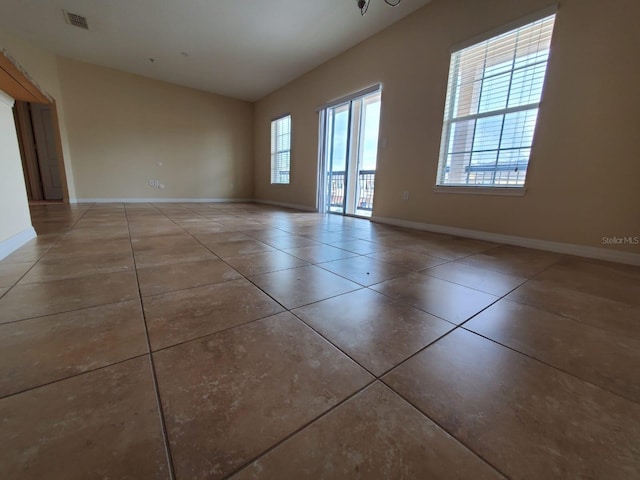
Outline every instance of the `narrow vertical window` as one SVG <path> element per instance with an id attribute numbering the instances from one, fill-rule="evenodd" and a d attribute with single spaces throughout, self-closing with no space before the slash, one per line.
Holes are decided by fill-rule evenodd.
<path id="1" fill-rule="evenodd" d="M 271 121 L 271 184 L 290 184 L 290 168 L 291 156 L 290 152 L 291 144 L 291 116 L 287 115 Z"/>
<path id="2" fill-rule="evenodd" d="M 524 187 L 546 71 L 555 16 L 551 15 L 476 44 L 452 53 L 450 67 L 438 172 L 436 184 L 448 186 Z"/>

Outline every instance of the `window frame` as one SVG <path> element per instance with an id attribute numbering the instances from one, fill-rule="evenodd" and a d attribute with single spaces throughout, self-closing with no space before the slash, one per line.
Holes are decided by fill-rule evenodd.
<path id="1" fill-rule="evenodd" d="M 292 134 L 292 116 L 289 112 L 272 118 L 270 125 L 270 185 L 291 185 L 291 156 Z M 288 174 L 287 181 L 274 181 L 274 174 L 275 160 L 277 156 L 287 153 L 289 157 Z M 289 138 L 288 144 L 286 149 L 277 149 L 277 141 L 274 141 L 278 134 L 279 122 L 288 119 L 289 123 L 289 130 L 288 134 Z M 282 169 L 275 175 L 282 176 Z"/>
<path id="2" fill-rule="evenodd" d="M 557 6 L 550 7 L 532 14 L 468 40 L 451 48 L 442 132 L 434 190 L 435 192 L 485 194 L 517 196 L 524 195 L 528 176 L 525 172 L 524 181 L 512 185 L 497 183 L 495 174 L 490 183 L 446 183 L 445 178 L 452 138 L 452 131 L 454 124 L 467 120 L 472 120 L 476 121 L 485 118 L 502 116 L 503 130 L 507 115 L 517 112 L 530 112 L 536 110 L 536 119 L 532 134 L 531 145 L 518 147 L 519 150 L 529 150 L 527 161 L 527 174 L 530 166 L 531 151 L 534 144 L 538 113 L 542 103 L 552 45 L 546 51 L 544 63 L 545 67 L 539 100 L 510 107 L 507 102 L 502 109 L 483 111 L 480 103 L 483 98 L 478 98 L 478 105 L 475 113 L 454 118 L 457 102 L 459 101 L 458 82 L 452 79 L 457 77 L 460 66 L 460 54 L 463 50 L 481 45 L 512 31 L 544 20 L 554 15 L 554 29 L 556 20 Z M 501 152 L 509 150 L 511 148 L 501 148 L 501 140 L 497 143 L 496 158 L 496 168 L 492 172 L 499 172 L 498 161 Z M 508 72 L 512 83 L 514 75 L 520 70 L 515 65 L 519 57 L 515 56 Z M 480 90 L 489 77 L 484 78 L 486 65 L 484 65 Z M 473 145 L 476 140 L 475 126 L 471 141 Z M 543 62 L 536 62 L 524 68 L 534 67 Z M 553 40 L 553 28 L 549 40 Z"/>

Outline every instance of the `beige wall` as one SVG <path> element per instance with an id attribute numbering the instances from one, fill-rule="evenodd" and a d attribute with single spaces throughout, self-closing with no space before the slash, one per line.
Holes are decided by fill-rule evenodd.
<path id="1" fill-rule="evenodd" d="M 58 68 L 64 95 L 64 103 L 78 199 L 107 198 L 253 198 L 253 104 L 64 58 L 58 58 Z M 166 186 L 163 190 L 149 186 L 149 179 L 161 181 Z"/>
<path id="2" fill-rule="evenodd" d="M 316 106 L 378 82 L 383 82 L 381 137 L 386 139 L 388 147 L 379 151 L 374 216 L 599 247 L 603 236 L 640 236 L 640 148 L 637 113 L 640 109 L 638 52 L 640 5 L 636 0 L 561 0 L 559 7 L 543 102 L 541 106 L 525 197 L 511 197 L 437 193 L 433 191 L 438 161 L 450 47 L 548 6 L 549 0 L 435 0 L 430 5 L 258 102 L 255 108 L 255 197 L 261 199 L 315 207 L 318 133 Z M 292 113 L 292 185 L 274 187 L 269 184 L 269 120 L 285 111 Z M 637 251 L 638 246 L 622 245 L 620 250 Z M 410 190 L 410 200 L 402 201 L 402 191 Z"/>
<path id="3" fill-rule="evenodd" d="M 56 101 L 65 166 L 70 198 L 75 197 L 75 190 L 73 170 L 69 148 L 64 104 L 58 74 L 57 58 L 54 54 L 33 45 L 5 31 L 0 30 L 0 50 L 6 50 L 11 57 L 22 67 L 41 89 Z"/>
<path id="4" fill-rule="evenodd" d="M 19 149 L 12 110 L 13 99 L 0 92 L 0 243 L 22 232 L 31 226 L 31 222 L 25 185 L 23 175 Z"/>
<path id="5" fill-rule="evenodd" d="M 253 198 L 253 104 L 59 57 L 32 45 L 5 31 L 0 31 L 0 48 L 6 50 L 28 73 L 43 90 L 56 100 L 58 112 L 69 191 L 71 199 L 114 198 Z M 159 180 L 166 186 L 163 190 L 148 186 L 149 179 Z M 163 167 L 156 166 L 156 162 L 163 162 Z"/>

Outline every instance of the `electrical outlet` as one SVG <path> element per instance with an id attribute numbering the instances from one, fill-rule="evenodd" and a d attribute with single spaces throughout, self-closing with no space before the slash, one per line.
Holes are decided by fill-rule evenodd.
<path id="1" fill-rule="evenodd" d="M 403 193 L 403 200 L 409 200 L 409 191 L 407 190 L 406 189 Z"/>

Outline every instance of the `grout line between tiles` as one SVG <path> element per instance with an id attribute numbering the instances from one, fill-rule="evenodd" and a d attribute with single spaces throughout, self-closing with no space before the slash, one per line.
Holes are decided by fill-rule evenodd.
<path id="1" fill-rule="evenodd" d="M 94 368 L 73 374 L 30 387 L 2 396 L 0 396 L 0 400 L 2 400 L 21 394 L 51 385 L 82 376 L 86 374 L 95 372 L 136 359 L 149 355 L 147 351 L 146 353 L 139 354 L 116 361 Z"/>
<path id="2" fill-rule="evenodd" d="M 528 358 L 549 368 L 556 370 L 587 384 L 631 402 L 640 405 L 640 401 L 629 397 L 621 393 L 612 390 L 608 387 L 595 383 L 574 373 L 568 371 L 556 365 L 549 363 L 542 359 L 525 352 L 518 350 L 517 349 L 485 335 L 465 327 L 460 327 L 464 330 L 470 333 L 478 336 L 495 344 L 505 348 Z"/>
<path id="3" fill-rule="evenodd" d="M 557 261 L 549 265 L 526 281 L 507 292 L 495 301 L 459 324 L 449 331 L 439 337 L 383 373 L 378 378 L 382 381 L 382 377 L 388 374 L 438 341 L 457 330 L 462 329 L 468 332 L 479 336 L 491 342 L 506 348 L 518 354 L 522 355 L 548 367 L 561 372 L 575 378 L 580 381 L 591 385 L 626 400 L 636 404 L 640 404 L 637 400 L 628 397 L 620 393 L 586 379 L 547 362 L 488 337 L 487 337 L 464 326 L 474 318 L 500 301 L 504 300 L 509 301 L 513 301 L 506 298 L 508 295 L 522 286 L 560 261 L 564 257 L 560 257 Z M 432 315 L 431 313 L 417 307 L 413 307 Z M 446 320 L 436 316 L 436 317 L 446 321 Z M 572 320 L 570 317 L 564 317 Z"/>
<path id="4" fill-rule="evenodd" d="M 348 257 L 341 259 L 333 260 L 326 262 L 319 263 L 314 265 L 328 272 L 338 276 L 353 283 L 355 283 L 363 287 L 363 288 L 367 288 L 388 281 L 393 280 L 414 272 L 406 271 L 377 282 L 367 285 L 359 282 L 339 273 L 333 271 L 324 266 L 325 264 L 334 262 L 339 261 L 352 259 L 357 257 Z M 367 258 L 366 256 L 362 256 L 358 258 Z M 372 261 L 376 261 L 375 259 L 371 259 Z"/>
<path id="5" fill-rule="evenodd" d="M 387 389 L 400 399 L 400 400 L 405 402 L 418 413 L 426 418 L 437 426 L 443 432 L 450 437 L 456 442 L 460 444 L 464 449 L 468 451 L 501 475 L 506 479 L 510 480 L 510 477 L 505 474 L 505 473 L 463 442 L 428 415 L 411 402 L 404 397 L 381 379 L 378 379 L 382 386 Z"/>
<path id="6" fill-rule="evenodd" d="M 539 311 L 557 316 L 570 321 L 580 326 L 584 326 L 602 331 L 603 332 L 612 332 L 603 326 L 586 322 L 581 321 L 578 317 L 573 317 L 566 314 L 562 312 L 558 312 L 553 310 L 546 310 L 544 307 L 537 303 L 530 303 L 525 300 L 521 299 L 511 298 L 503 298 L 502 300 L 513 303 L 532 308 Z M 525 284 L 521 284 L 518 288 L 523 286 Z M 625 306 L 627 304 L 621 303 Z M 514 293 L 512 291 L 508 293 Z M 596 298 L 602 298 L 601 296 Z"/>
<path id="7" fill-rule="evenodd" d="M 459 324 L 454 323 L 418 307 L 409 304 L 405 302 L 401 302 L 435 317 L 454 325 L 454 327 L 436 339 L 403 360 L 389 369 L 380 376 L 381 378 L 402 365 L 425 350 L 430 346 L 459 329 L 465 324 L 478 315 L 493 306 L 504 298 L 504 297 L 497 297 L 496 300 L 480 310 Z M 371 290 L 384 295 L 393 300 L 397 300 L 397 299 L 381 292 L 377 292 L 376 290 Z"/>
<path id="8" fill-rule="evenodd" d="M 228 479 L 248 466 L 259 459 L 265 456 L 291 438 L 317 421 L 326 416 L 333 411 L 350 400 L 369 387 L 376 383 L 379 379 L 373 378 L 373 379 L 328 409 L 307 422 L 278 441 L 260 453 L 244 463 L 228 474 L 223 477 L 223 479 Z"/>
<path id="9" fill-rule="evenodd" d="M 407 398 L 393 388 L 383 379 L 379 379 L 380 382 L 416 410 L 427 418 L 448 435 L 463 446 L 467 450 L 480 459 L 508 480 L 511 480 L 511 477 L 507 476 L 504 472 L 475 450 L 468 445 L 452 432 L 439 422 L 420 409 L 420 408 Z"/>
<path id="10" fill-rule="evenodd" d="M 151 351 L 152 354 L 154 354 L 168 350 L 174 347 L 185 345 L 185 344 L 201 340 L 211 336 L 220 334 L 224 332 L 228 332 L 237 328 L 247 326 L 270 317 L 278 315 L 289 312 L 289 311 L 284 309 L 278 312 L 266 315 L 240 324 L 234 325 L 218 330 L 191 338 L 169 345 L 161 347 Z"/>
<path id="11" fill-rule="evenodd" d="M 90 309 L 99 307 L 103 307 L 116 304 L 128 302 L 137 300 L 134 298 L 113 302 L 104 303 L 82 307 L 77 309 L 65 310 L 57 312 L 48 313 L 41 315 L 13 320 L 6 322 L 0 323 L 0 329 L 4 325 L 9 325 L 19 323 L 25 321 L 34 320 L 56 315 L 59 315 L 67 313 L 78 312 Z"/>
<path id="12" fill-rule="evenodd" d="M 152 352 L 146 315 L 143 305 L 135 259 L 135 255 L 133 255 L 134 263 L 134 270 L 136 282 L 138 289 L 138 300 L 141 311 L 145 329 L 145 335 L 149 357 L 151 374 L 153 383 L 156 402 L 158 410 L 165 448 L 165 453 L 168 465 L 170 478 L 176 480 L 176 475 L 166 422 L 160 394 L 154 358 Z M 124 207 L 125 217 L 127 220 L 127 227 L 129 230 L 129 240 L 131 244 L 131 248 L 133 253 L 133 243 L 131 237 L 127 207 L 125 203 Z"/>
<path id="13" fill-rule="evenodd" d="M 151 294 L 141 295 L 142 300 L 149 299 L 165 295 L 169 295 L 174 293 L 183 292 L 200 288 L 227 283 L 246 279 L 243 277 L 238 277 L 234 278 L 224 279 L 220 280 L 184 288 L 179 288 Z M 180 265 L 180 263 L 170 264 L 173 265 Z M 193 263 L 191 262 L 184 262 L 187 263 Z"/>
<path id="14" fill-rule="evenodd" d="M 42 258 L 70 232 L 84 216 L 88 212 L 91 207 L 89 207 L 82 212 L 82 213 L 65 232 L 65 233 L 49 245 L 37 258 L 33 263 L 15 283 L 7 289 L 7 291 L 0 295 L 0 299 L 6 296 L 14 287 L 18 286 L 19 282 L 40 262 Z M 34 223 L 32 216 L 31 218 L 32 225 Z M 28 262 L 17 262 L 20 263 L 30 263 Z M 37 238 L 37 231 L 36 233 L 36 240 Z M 12 322 L 6 322 L 9 323 L 14 323 Z"/>
<path id="15" fill-rule="evenodd" d="M 307 322 L 302 318 L 292 311 L 287 311 L 292 315 L 298 320 L 306 327 L 316 334 L 348 358 L 353 362 L 375 378 L 376 379 L 380 378 L 376 374 L 371 371 L 364 365 L 359 362 L 348 353 Z"/>

